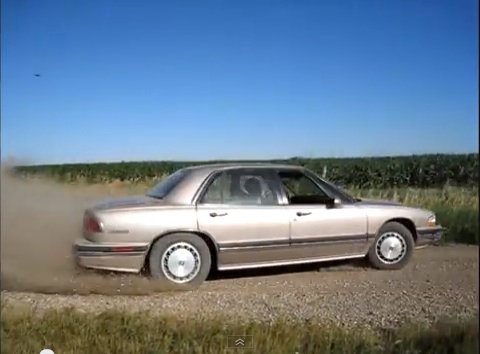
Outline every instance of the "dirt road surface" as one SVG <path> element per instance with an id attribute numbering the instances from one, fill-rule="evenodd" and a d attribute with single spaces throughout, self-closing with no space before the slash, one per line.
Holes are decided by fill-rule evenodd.
<path id="1" fill-rule="evenodd" d="M 316 269 L 310 266 L 291 269 L 266 270 L 262 272 L 226 273 L 219 279 L 208 281 L 196 291 L 146 295 L 142 296 L 102 295 L 50 295 L 2 291 L 2 302 L 18 306 L 30 305 L 37 309 L 56 308 L 73 306 L 83 311 L 94 312 L 110 309 L 133 311 L 146 311 L 157 314 L 169 314 L 184 318 L 223 315 L 235 320 L 240 318 L 263 320 L 285 317 L 301 321 L 311 319 L 331 320 L 345 324 L 361 323 L 373 326 L 395 326 L 410 320 L 424 322 L 431 322 L 445 317 L 468 318 L 478 314 L 478 246 L 446 246 L 442 247 L 431 247 L 417 251 L 411 264 L 403 270 L 387 272 L 341 264 L 324 266 Z M 108 287 L 119 283 L 118 294 L 133 292 L 131 286 L 136 283 L 137 277 L 104 277 Z"/>

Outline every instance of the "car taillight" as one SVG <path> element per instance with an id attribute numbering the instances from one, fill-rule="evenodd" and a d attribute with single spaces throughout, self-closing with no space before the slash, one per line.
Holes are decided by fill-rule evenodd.
<path id="1" fill-rule="evenodd" d="M 84 231 L 88 232 L 99 233 L 103 231 L 100 222 L 93 217 L 93 216 L 87 214 L 86 213 L 84 217 L 84 221 L 83 225 Z"/>

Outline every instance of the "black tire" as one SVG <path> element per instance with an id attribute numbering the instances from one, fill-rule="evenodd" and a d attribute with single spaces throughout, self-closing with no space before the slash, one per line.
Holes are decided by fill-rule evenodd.
<path id="1" fill-rule="evenodd" d="M 165 288 L 172 289 L 187 290 L 197 288 L 205 281 L 209 274 L 211 266 L 211 254 L 208 246 L 202 238 L 194 234 L 186 233 L 177 233 L 164 236 L 159 239 L 154 243 L 150 252 L 148 261 L 149 265 L 150 274 L 152 278 L 160 282 Z M 180 282 L 172 280 L 174 274 L 170 272 L 167 265 L 162 266 L 162 258 L 166 252 L 172 245 L 176 245 L 180 248 L 188 249 L 191 255 L 196 254 L 191 250 L 194 249 L 199 256 L 200 264 L 198 268 L 194 267 L 195 270 L 189 274 L 196 273 L 191 279 L 184 278 L 185 282 Z"/>
<path id="2" fill-rule="evenodd" d="M 371 266 L 374 268 L 382 270 L 397 270 L 402 268 L 411 260 L 415 246 L 413 235 L 403 224 L 396 222 L 388 222 L 381 227 L 375 239 L 375 240 L 368 253 L 367 258 Z M 379 245 L 382 241 L 381 240 L 386 238 L 390 232 L 390 237 L 396 238 L 401 244 L 402 249 L 400 254 L 397 258 L 389 259 L 383 256 Z"/>

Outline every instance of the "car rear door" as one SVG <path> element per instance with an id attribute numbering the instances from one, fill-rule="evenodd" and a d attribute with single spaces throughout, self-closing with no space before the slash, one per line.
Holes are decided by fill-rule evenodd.
<path id="1" fill-rule="evenodd" d="M 284 205 L 289 215 L 291 232 L 290 237 L 292 252 L 300 258 L 317 257 L 331 258 L 357 255 L 365 251 L 367 244 L 367 216 L 365 211 L 360 209 L 329 205 L 322 203 L 303 203 L 301 199 L 308 200 L 310 196 L 333 198 L 314 181 L 300 170 L 288 171 L 279 170 L 278 175 L 282 188 Z M 288 183 L 293 181 L 293 187 Z"/>
<path id="2" fill-rule="evenodd" d="M 289 211 L 280 205 L 280 193 L 273 172 L 268 169 L 254 168 L 238 168 L 220 171 L 212 176 L 201 193 L 197 205 L 197 217 L 199 230 L 208 233 L 215 241 L 218 247 L 218 269 L 231 269 L 239 267 L 255 267 L 262 264 L 280 260 L 288 250 L 290 237 L 290 226 Z"/>

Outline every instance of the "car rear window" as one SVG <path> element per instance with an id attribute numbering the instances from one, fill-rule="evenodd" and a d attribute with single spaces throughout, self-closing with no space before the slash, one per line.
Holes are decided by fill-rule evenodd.
<path id="1" fill-rule="evenodd" d="M 190 169 L 181 169 L 168 176 L 161 181 L 146 193 L 147 196 L 159 199 L 163 199 L 190 173 Z"/>

